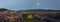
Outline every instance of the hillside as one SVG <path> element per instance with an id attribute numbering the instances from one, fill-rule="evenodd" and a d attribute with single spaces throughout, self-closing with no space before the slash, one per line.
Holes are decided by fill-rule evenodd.
<path id="1" fill-rule="evenodd" d="M 38 12 L 36 11 L 41 12 L 60 12 L 60 10 L 52 10 L 48 9 L 50 10 L 40 9 L 31 9 L 27 10 L 20 10 L 20 12 L 31 12 L 35 11 Z"/>

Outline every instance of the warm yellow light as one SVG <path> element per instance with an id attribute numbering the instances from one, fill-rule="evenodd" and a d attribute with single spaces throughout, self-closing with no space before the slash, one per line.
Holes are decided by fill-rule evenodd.
<path id="1" fill-rule="evenodd" d="M 11 19 L 15 19 L 19 17 L 14 16 L 9 16 L 6 18 Z"/>
<path id="2" fill-rule="evenodd" d="M 9 19 L 13 19 L 13 17 L 6 17 Z"/>

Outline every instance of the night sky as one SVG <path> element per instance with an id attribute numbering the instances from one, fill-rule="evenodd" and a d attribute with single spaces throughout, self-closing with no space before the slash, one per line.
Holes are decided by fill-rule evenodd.
<path id="1" fill-rule="evenodd" d="M 20 10 L 33 9 L 49 9 L 60 10 L 60 0 L 0 0 L 0 8 L 5 8 L 13 10 Z"/>

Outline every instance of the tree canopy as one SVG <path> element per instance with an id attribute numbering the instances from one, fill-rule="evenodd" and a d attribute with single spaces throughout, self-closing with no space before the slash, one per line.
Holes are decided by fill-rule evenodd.
<path id="1" fill-rule="evenodd" d="M 9 9 L 4 8 L 0 8 L 0 11 L 7 11 Z"/>
<path id="2" fill-rule="evenodd" d="M 29 19 L 33 18 L 32 14 L 23 14 L 23 18 L 25 18 Z"/>

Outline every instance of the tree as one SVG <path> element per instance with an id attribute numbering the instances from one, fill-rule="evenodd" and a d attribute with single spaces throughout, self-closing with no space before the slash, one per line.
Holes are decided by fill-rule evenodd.
<path id="1" fill-rule="evenodd" d="M 33 18 L 32 14 L 23 14 L 23 18 L 25 18 L 29 19 Z"/>
<path id="2" fill-rule="evenodd" d="M 9 9 L 1 8 L 0 7 L 0 11 L 7 11 Z"/>

